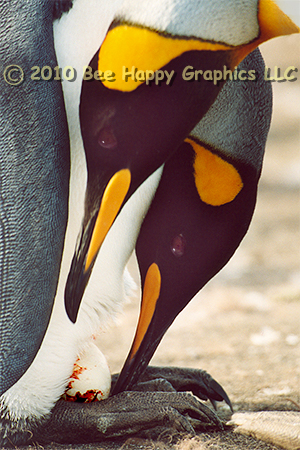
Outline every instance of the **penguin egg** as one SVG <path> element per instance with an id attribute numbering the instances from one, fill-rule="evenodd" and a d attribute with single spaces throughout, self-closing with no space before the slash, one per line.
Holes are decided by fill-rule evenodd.
<path id="1" fill-rule="evenodd" d="M 95 344 L 91 344 L 78 358 L 75 363 L 72 375 L 70 379 L 66 390 L 62 398 L 68 401 L 74 401 L 89 402 L 103 400 L 109 396 L 111 384 L 111 377 L 109 368 L 106 360 L 103 354 Z"/>

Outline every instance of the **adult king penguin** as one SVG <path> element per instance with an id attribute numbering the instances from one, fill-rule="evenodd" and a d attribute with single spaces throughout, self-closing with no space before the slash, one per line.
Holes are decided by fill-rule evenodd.
<path id="1" fill-rule="evenodd" d="M 146 217 L 141 227 L 136 246 L 136 252 L 141 275 L 143 293 L 140 317 L 132 348 L 114 390 L 120 392 L 132 386 L 147 365 L 165 332 L 178 314 L 196 294 L 229 260 L 239 245 L 249 226 L 255 206 L 258 181 L 261 173 L 264 150 L 271 119 L 272 101 L 271 86 L 264 81 L 263 69 L 264 65 L 260 52 L 256 50 L 239 65 L 238 70 L 244 74 L 254 69 L 257 79 L 254 81 L 233 81 L 226 84 L 213 105 L 172 157 L 165 163 L 161 179 Z M 251 109 L 251 117 L 249 121 L 249 105 L 254 105 Z"/>
<path id="2" fill-rule="evenodd" d="M 1 148 L 0 164 L 1 174 L 0 231 L 1 239 L 0 254 L 1 260 L 0 343 L 0 395 L 17 382 L 32 362 L 40 346 L 49 320 L 57 286 L 67 220 L 69 173 L 69 141 L 63 96 L 60 84 L 31 82 L 32 66 L 57 65 L 53 41 L 53 4 L 47 1 L 20 2 L 14 0 L 0 3 L 1 25 L 0 31 L 1 79 L 0 108 Z"/>
<path id="3" fill-rule="evenodd" d="M 139 229 L 159 182 L 163 163 L 175 153 L 190 132 L 215 100 L 220 87 L 213 85 L 209 92 L 191 90 L 188 99 L 196 98 L 192 109 L 179 88 L 173 104 L 180 111 L 161 127 L 157 118 L 153 123 L 148 116 L 147 127 L 137 133 L 134 127 L 134 115 L 138 118 L 145 94 L 127 123 L 128 111 L 134 110 L 133 92 L 129 90 L 126 102 L 124 92 L 117 92 L 116 110 L 109 104 L 113 89 L 109 89 L 98 114 L 91 116 L 91 128 L 85 126 L 84 120 L 89 121 L 88 111 L 83 103 L 91 98 L 83 86 L 81 103 L 82 127 L 88 167 L 88 182 L 82 235 L 67 284 L 66 304 L 72 323 L 64 310 L 63 294 L 78 222 L 78 208 L 83 210 L 84 181 L 80 175 L 84 170 L 84 157 L 76 109 L 79 105 L 80 77 L 73 83 L 63 83 L 64 94 L 71 144 L 71 187 L 68 225 L 58 287 L 50 322 L 41 347 L 37 351 L 46 328 L 56 287 L 66 219 L 66 204 L 68 173 L 67 137 L 60 152 L 54 151 L 63 161 L 54 160 L 54 174 L 60 173 L 61 179 L 49 181 L 49 190 L 57 202 L 59 222 L 57 229 L 50 228 L 54 221 L 45 219 L 45 228 L 34 234 L 35 244 L 43 242 L 49 226 L 53 259 L 48 258 L 48 245 L 38 254 L 52 267 L 39 278 L 36 267 L 30 282 L 23 280 L 22 289 L 35 309 L 38 295 L 32 300 L 27 296 L 33 289 L 31 283 L 35 278 L 50 280 L 49 285 L 42 285 L 46 297 L 41 323 L 35 324 L 24 359 L 18 367 L 13 351 L 19 354 L 17 343 L 23 343 L 24 331 L 20 330 L 11 347 L 1 343 L 3 370 L 12 372 L 10 379 L 1 378 L 1 444 L 24 443 L 31 438 L 67 442 L 94 440 L 133 432 L 159 424 L 166 419 L 180 429 L 193 430 L 185 414 L 190 413 L 193 426 L 198 427 L 204 420 L 219 424 L 215 415 L 192 396 L 175 392 L 127 392 L 116 395 L 101 403 L 89 405 L 69 404 L 58 400 L 65 389 L 77 356 L 92 339 L 92 335 L 119 309 L 123 293 L 122 278 L 126 261 L 134 248 Z M 99 46 L 113 18 L 118 17 L 104 41 L 109 54 L 114 55 L 114 46 L 124 39 L 123 28 L 151 31 L 151 51 L 156 37 L 166 36 L 172 48 L 177 39 L 189 45 L 171 54 L 171 58 L 182 67 L 189 52 L 196 53 L 196 61 L 208 61 L 213 69 L 227 62 L 230 67 L 236 64 L 262 41 L 276 35 L 297 31 L 292 23 L 269 1 L 251 1 L 247 7 L 241 2 L 182 2 L 169 1 L 150 4 L 119 1 L 107 6 L 105 2 L 88 2 L 76 0 L 71 10 L 65 13 L 55 28 L 55 45 L 58 62 L 61 67 L 76 66 L 79 73 L 89 62 Z M 15 1 L 1 11 L 6 17 L 13 18 L 9 23 L 11 34 L 3 37 L 8 55 L 13 51 L 28 72 L 31 66 L 30 55 L 39 58 L 35 64 L 49 65 L 49 51 L 53 56 L 52 15 L 47 2 L 24 7 Z M 14 292 L 13 305 L 3 296 L 2 301 L 8 312 L 1 316 L 1 332 L 9 336 L 8 320 L 17 312 L 16 329 L 29 327 L 22 293 Z M 114 198 L 120 180 L 125 183 L 107 226 L 98 236 L 93 230 L 98 221 L 98 211 L 103 193 Z M 55 86 L 47 109 L 43 109 L 46 118 L 58 117 L 58 129 L 66 137 L 66 126 L 60 89 Z M 206 386 L 201 375 L 195 386 L 204 386 L 204 392 L 197 393 L 202 399 L 205 395 L 213 400 L 228 399 L 221 387 L 208 376 Z M 16 138 L 15 153 L 27 133 L 27 123 L 15 123 L 11 109 L 7 122 L 12 125 L 12 131 L 3 130 L 7 139 Z M 91 135 L 95 130 L 101 148 L 109 151 L 104 156 L 104 166 L 95 165 L 95 151 L 89 146 Z M 21 115 L 20 91 L 5 91 L 3 121 L 5 127 L 5 109 L 10 96 L 14 97 L 18 119 Z M 129 153 L 130 169 L 124 165 L 124 158 L 114 151 L 123 138 Z M 17 246 L 16 256 L 22 253 L 22 236 L 27 236 L 26 217 L 19 220 L 23 226 Z M 47 42 L 42 46 L 23 38 L 29 34 L 32 38 L 38 29 Z M 153 107 L 159 118 L 165 116 L 160 96 L 156 94 L 157 108 Z M 55 2 L 56 15 L 60 15 L 72 2 Z M 162 50 L 163 58 L 158 60 L 159 68 L 169 64 L 164 57 L 170 52 L 168 43 Z M 40 96 L 36 92 L 26 109 L 32 114 Z M 29 161 L 33 184 L 39 182 L 32 169 L 40 170 L 40 164 Z M 54 149 L 58 139 L 50 132 L 56 125 L 48 122 L 48 135 Z M 135 33 L 130 37 L 126 32 L 125 44 L 134 55 L 133 41 Z M 263 107 L 258 103 L 252 105 L 254 115 L 253 128 L 257 131 L 256 113 Z M 155 148 L 157 141 L 150 139 L 153 134 L 162 135 L 163 139 L 157 152 Z M 43 194 L 35 207 L 36 214 L 41 214 L 39 208 L 47 202 Z M 15 276 L 10 261 L 5 261 L 4 272 Z M 214 141 L 208 143 L 210 151 L 215 143 L 217 155 L 225 149 Z M 82 34 L 74 37 L 74 24 L 80 23 Z M 39 110 L 32 123 L 43 123 Z M 24 58 L 24 43 L 33 50 Z M 32 259 L 24 263 L 26 272 L 31 266 Z M 3 287 L 12 286 L 4 276 Z M 206 142 L 204 138 L 196 132 L 197 139 Z M 12 155 L 9 151 L 5 159 L 9 162 Z M 74 273 L 78 275 L 79 283 L 74 282 Z M 31 149 L 31 142 L 26 141 L 25 147 Z M 267 20 L 268 11 L 272 11 L 271 20 Z M 95 285 L 99 285 L 98 292 L 95 296 Z M 167 99 L 172 106 L 172 94 Z M 158 403 L 153 407 L 153 395 Z M 190 300 L 185 297 L 182 307 Z M 223 57 L 215 59 L 219 51 Z M 148 138 L 151 145 L 145 148 Z M 26 185 L 31 180 L 27 174 Z M 54 56 L 50 64 L 56 64 Z M 100 126 L 94 122 L 100 118 Z M 31 140 L 36 143 L 36 134 Z M 263 145 L 264 137 L 259 133 Z"/>

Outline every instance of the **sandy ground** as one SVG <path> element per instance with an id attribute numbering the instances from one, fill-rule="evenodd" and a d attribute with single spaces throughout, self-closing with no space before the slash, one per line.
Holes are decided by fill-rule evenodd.
<path id="1" fill-rule="evenodd" d="M 279 66 L 284 69 L 289 66 L 296 66 L 299 70 L 297 82 L 274 83 L 274 117 L 267 145 L 265 163 L 259 190 L 257 206 L 251 227 L 241 246 L 225 269 L 208 284 L 184 310 L 169 330 L 158 349 L 151 363 L 155 365 L 181 366 L 205 369 L 224 387 L 231 399 L 235 411 L 243 411 L 271 409 L 280 410 L 298 410 L 294 402 L 300 402 L 300 193 L 300 36 L 279 39 L 263 45 L 262 50 L 269 67 Z M 168 438 L 164 437 L 160 442 L 152 442 L 138 437 L 100 444 L 66 448 L 101 449 L 199 449 L 257 449 L 274 450 L 278 448 L 255 439 L 235 434 L 231 431 L 215 433 L 205 433 L 194 439 L 181 440 L 178 445 L 168 443 Z M 108 360 L 112 372 L 119 371 L 130 347 L 138 315 L 139 301 L 138 297 L 126 305 L 124 313 L 118 323 L 100 337 L 99 344 Z M 218 410 L 221 417 L 231 417 L 228 408 L 220 404 Z M 137 278 L 137 274 L 134 260 L 129 265 Z M 67 447 L 54 445 L 45 448 L 50 449 Z"/>

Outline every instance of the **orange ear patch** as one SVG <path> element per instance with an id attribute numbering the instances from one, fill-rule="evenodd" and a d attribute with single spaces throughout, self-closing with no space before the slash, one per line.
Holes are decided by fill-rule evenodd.
<path id="1" fill-rule="evenodd" d="M 154 72 L 185 52 L 193 50 L 209 50 L 213 51 L 222 50 L 230 50 L 233 48 L 225 44 L 206 42 L 195 39 L 181 39 L 161 35 L 154 31 L 144 28 L 126 25 L 119 25 L 108 32 L 99 52 L 98 68 L 100 72 L 113 71 L 115 78 L 115 82 L 110 82 L 104 79 L 103 84 L 108 88 L 123 91 L 133 91 L 148 78 L 148 72 Z M 137 81 L 124 77 L 123 68 L 127 68 L 131 72 L 133 66 L 145 74 L 144 79 Z"/>
<path id="2" fill-rule="evenodd" d="M 190 144 L 195 152 L 194 169 L 195 184 L 199 195 L 202 201 L 213 206 L 219 206 L 231 202 L 236 197 L 243 187 L 243 183 L 240 175 L 234 166 L 203 147 L 191 139 L 188 138 L 184 141 Z"/>

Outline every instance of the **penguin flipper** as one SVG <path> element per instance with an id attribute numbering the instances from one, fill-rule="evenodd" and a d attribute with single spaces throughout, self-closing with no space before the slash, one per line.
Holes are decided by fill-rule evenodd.
<path id="1" fill-rule="evenodd" d="M 190 434 L 195 434 L 195 430 L 223 429 L 223 424 L 213 411 L 190 394 L 185 392 L 142 392 L 126 391 L 111 397 L 104 401 L 86 404 L 61 401 L 57 403 L 51 414 L 49 420 L 35 428 L 31 428 L 32 435 L 31 439 L 42 444 L 51 442 L 64 443 L 77 443 L 100 442 L 105 439 L 135 434 L 150 430 L 154 432 L 157 427 L 161 433 L 162 428 L 171 427 L 181 432 L 186 432 Z"/>

